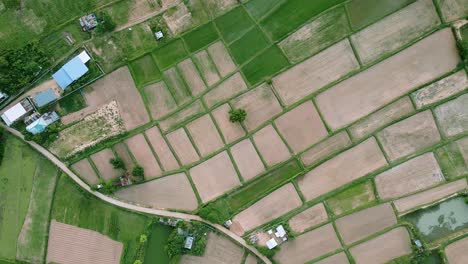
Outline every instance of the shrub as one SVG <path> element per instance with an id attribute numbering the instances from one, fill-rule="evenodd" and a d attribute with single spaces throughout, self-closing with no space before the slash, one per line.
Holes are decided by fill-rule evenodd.
<path id="1" fill-rule="evenodd" d="M 101 34 L 108 33 L 106 32 L 111 32 L 116 28 L 116 24 L 113 20 L 110 15 L 105 12 L 101 12 L 97 15 L 98 17 L 99 24 L 96 28 L 96 33 Z"/>
<path id="2" fill-rule="evenodd" d="M 132 172 L 132 176 L 137 177 L 144 177 L 144 168 L 139 165 L 137 165 L 133 168 Z"/>
<path id="3" fill-rule="evenodd" d="M 222 224 L 226 221 L 231 218 L 232 212 L 231 208 L 229 205 L 225 200 L 221 199 L 216 201 L 207 204 L 201 208 L 199 209 L 198 214 L 202 218 L 214 223 Z"/>
<path id="4" fill-rule="evenodd" d="M 230 122 L 234 123 L 237 122 L 243 122 L 246 118 L 247 114 L 245 110 L 243 109 L 233 109 L 229 111 L 229 118 Z"/>
<path id="5" fill-rule="evenodd" d="M 116 169 L 121 169 L 125 170 L 125 165 L 123 161 L 120 157 L 118 157 L 110 159 L 110 164 L 112 164 L 113 168 Z"/>
<path id="6" fill-rule="evenodd" d="M 142 264 L 142 261 L 140 260 L 134 260 L 136 261 L 132 264 Z"/>
<path id="7" fill-rule="evenodd" d="M 141 235 L 140 236 L 140 240 L 139 238 L 140 243 L 146 243 L 147 241 L 147 235 L 143 234 Z"/>

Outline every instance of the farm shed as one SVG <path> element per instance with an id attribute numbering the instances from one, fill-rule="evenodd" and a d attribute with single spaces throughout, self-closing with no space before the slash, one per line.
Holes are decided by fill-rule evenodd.
<path id="1" fill-rule="evenodd" d="M 79 18 L 79 22 L 81 27 L 83 31 L 88 31 L 96 27 L 98 24 L 97 18 L 95 14 L 93 13 L 86 15 Z"/>
<path id="2" fill-rule="evenodd" d="M 32 123 L 27 126 L 26 129 L 29 132 L 35 135 L 36 134 L 42 133 L 46 128 L 46 127 L 60 119 L 56 112 L 48 112 L 43 115 Z"/>
<path id="3" fill-rule="evenodd" d="M 49 87 L 49 89 L 42 91 L 36 94 L 33 99 L 37 107 L 41 107 L 48 104 L 49 103 L 55 101 L 57 98 L 54 92 Z"/>
<path id="4" fill-rule="evenodd" d="M 64 90 L 72 83 L 81 77 L 88 72 L 88 68 L 85 64 L 90 58 L 86 51 L 83 52 L 76 56 L 64 65 L 56 72 L 52 76 L 62 89 Z"/>
<path id="5" fill-rule="evenodd" d="M 34 108 L 33 107 L 29 101 L 28 99 L 23 99 L 23 100 L 12 107 L 10 108 L 1 115 L 1 117 L 7 126 L 9 126 L 13 123 L 21 118 Z"/>

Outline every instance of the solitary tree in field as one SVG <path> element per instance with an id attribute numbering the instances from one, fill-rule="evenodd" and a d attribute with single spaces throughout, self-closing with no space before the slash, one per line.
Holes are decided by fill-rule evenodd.
<path id="1" fill-rule="evenodd" d="M 116 169 L 121 169 L 125 170 L 125 165 L 123 161 L 120 157 L 118 157 L 110 159 L 110 164 L 112 164 L 113 168 Z"/>
<path id="2" fill-rule="evenodd" d="M 133 168 L 132 173 L 132 175 L 136 177 L 144 177 L 144 168 L 139 165 L 137 165 Z"/>
<path id="3" fill-rule="evenodd" d="M 230 122 L 234 123 L 237 122 L 243 122 L 246 118 L 247 114 L 245 110 L 243 109 L 233 109 L 229 111 L 229 118 Z"/>

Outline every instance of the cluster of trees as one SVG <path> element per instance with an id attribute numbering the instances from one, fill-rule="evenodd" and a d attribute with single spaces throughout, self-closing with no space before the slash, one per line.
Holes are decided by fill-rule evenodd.
<path id="1" fill-rule="evenodd" d="M 197 214 L 204 219 L 205 219 L 211 222 L 220 224 L 224 224 L 225 221 L 229 220 L 233 213 L 231 208 L 229 204 L 222 198 L 215 201 L 209 203 L 203 206 L 203 207 L 199 209 Z"/>
<path id="2" fill-rule="evenodd" d="M 229 111 L 229 118 L 230 122 L 234 123 L 238 122 L 242 122 L 246 119 L 247 115 L 246 111 L 243 109 L 233 109 Z"/>
<path id="3" fill-rule="evenodd" d="M 207 226 L 201 223 L 197 222 L 191 222 L 179 221 L 176 227 L 172 232 L 164 249 L 166 253 L 171 259 L 184 254 L 187 254 L 199 256 L 203 255 L 204 253 L 207 241 L 207 234 L 209 230 Z M 195 238 L 191 249 L 189 250 L 184 248 L 186 236 L 187 233 Z M 184 231 L 184 234 L 182 234 L 180 234 L 178 228 Z"/>
<path id="4" fill-rule="evenodd" d="M 123 160 L 119 157 L 117 157 L 110 159 L 110 163 L 113 167 L 115 169 L 119 169 L 126 170 L 126 167 Z M 143 178 L 144 176 L 144 168 L 138 164 L 134 166 L 134 167 L 132 170 L 131 175 L 138 178 Z"/>
<path id="5" fill-rule="evenodd" d="M 97 16 L 99 24 L 94 31 L 98 34 L 104 34 L 110 32 L 111 32 L 116 28 L 116 24 L 108 13 L 104 12 L 101 12 L 97 14 Z"/>

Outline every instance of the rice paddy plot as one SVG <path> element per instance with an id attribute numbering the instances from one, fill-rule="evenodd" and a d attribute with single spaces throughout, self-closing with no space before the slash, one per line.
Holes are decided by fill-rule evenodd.
<path id="1" fill-rule="evenodd" d="M 246 2 L 245 7 L 247 10 L 255 20 L 259 20 L 273 10 L 283 3 L 287 1 L 285 0 L 251 0 L 251 1 Z"/>
<path id="2" fill-rule="evenodd" d="M 272 46 L 263 52 L 241 68 L 241 70 L 244 74 L 248 82 L 253 85 L 265 80 L 289 65 L 289 63 L 285 57 L 277 46 Z"/>
<path id="3" fill-rule="evenodd" d="M 229 43 L 233 41 L 241 36 L 248 31 L 250 27 L 252 27 L 254 23 L 245 10 L 241 7 L 237 7 L 224 15 L 217 18 L 215 20 L 216 25 L 221 33 L 226 42 Z"/>
<path id="4" fill-rule="evenodd" d="M 257 53 L 261 51 L 267 47 L 269 43 L 266 37 L 262 31 L 257 27 L 252 28 L 252 29 L 239 39 L 233 42 L 229 47 L 232 55 L 236 62 L 240 65 L 242 64 L 251 58 Z"/>
<path id="5" fill-rule="evenodd" d="M 186 44 L 190 52 L 194 52 L 202 48 L 218 39 L 218 34 L 212 22 L 210 22 L 193 30 L 188 33 L 183 35 L 182 37 Z"/>
<path id="6" fill-rule="evenodd" d="M 161 79 L 161 73 L 156 64 L 153 58 L 150 54 L 148 54 L 140 58 L 131 62 L 130 65 L 131 72 L 135 81 L 136 85 L 139 87 L 154 81 Z"/>
<path id="7" fill-rule="evenodd" d="M 154 56 L 158 64 L 158 65 L 161 69 L 165 69 L 174 64 L 180 61 L 188 55 L 187 50 L 186 52 L 182 39 L 178 39 L 160 48 L 153 52 L 153 56 Z"/>

